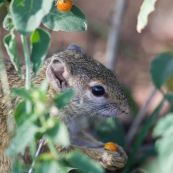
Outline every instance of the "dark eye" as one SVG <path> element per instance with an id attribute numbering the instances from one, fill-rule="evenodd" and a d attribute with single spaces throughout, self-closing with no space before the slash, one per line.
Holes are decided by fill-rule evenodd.
<path id="1" fill-rule="evenodd" d="M 91 88 L 92 90 L 93 95 L 99 97 L 99 96 L 103 96 L 105 93 L 105 89 L 101 86 L 94 86 Z"/>

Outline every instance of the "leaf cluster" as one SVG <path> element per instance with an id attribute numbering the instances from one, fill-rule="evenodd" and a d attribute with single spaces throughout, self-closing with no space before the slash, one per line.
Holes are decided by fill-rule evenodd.
<path id="1" fill-rule="evenodd" d="M 78 169 L 79 171 L 84 173 L 93 172 L 103 173 L 103 169 L 97 164 L 86 156 L 77 151 L 70 152 L 69 154 L 58 153 L 56 147 L 57 145 L 63 148 L 70 148 L 70 141 L 68 131 L 66 125 L 56 118 L 52 118 L 50 114 L 53 109 L 62 109 L 67 105 L 74 94 L 74 90 L 70 89 L 62 93 L 57 94 L 54 98 L 50 99 L 47 94 L 48 85 L 46 81 L 42 83 L 40 87 L 32 86 L 31 79 L 32 70 L 34 72 L 34 76 L 36 76 L 46 56 L 50 46 L 51 36 L 47 30 L 58 31 L 60 30 L 69 32 L 74 31 L 83 31 L 87 29 L 87 24 L 85 16 L 79 8 L 74 5 L 70 11 L 65 12 L 61 12 L 56 8 L 54 0 L 14 0 L 10 1 L 4 0 L 0 0 L 0 6 L 6 7 L 8 12 L 3 22 L 4 29 L 8 30 L 9 34 L 4 37 L 4 44 L 8 54 L 16 70 L 21 77 L 25 79 L 25 88 L 15 88 L 10 92 L 14 99 L 20 100 L 15 108 L 14 113 L 16 127 L 15 134 L 11 141 L 10 145 L 6 151 L 6 155 L 15 158 L 14 161 L 11 172 L 13 173 L 28 172 L 28 170 L 38 173 L 43 172 L 58 173 L 56 172 L 66 173 L 73 169 Z M 16 32 L 18 32 L 21 37 L 22 46 L 24 51 L 26 74 L 23 74 L 20 65 L 20 58 L 18 54 L 16 43 Z M 18 159 L 18 155 L 25 155 L 26 151 L 29 156 L 27 162 L 31 160 L 33 163 L 25 164 Z M 41 149 L 46 147 L 47 148 L 44 153 L 40 153 Z M 37 149 L 38 144 L 42 147 Z"/>

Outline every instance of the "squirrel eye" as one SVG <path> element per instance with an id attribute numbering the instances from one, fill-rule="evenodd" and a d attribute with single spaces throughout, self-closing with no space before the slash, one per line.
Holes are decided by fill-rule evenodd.
<path id="1" fill-rule="evenodd" d="M 96 97 L 103 96 L 105 93 L 105 89 L 101 86 L 93 86 L 91 89 L 94 96 L 98 96 Z"/>

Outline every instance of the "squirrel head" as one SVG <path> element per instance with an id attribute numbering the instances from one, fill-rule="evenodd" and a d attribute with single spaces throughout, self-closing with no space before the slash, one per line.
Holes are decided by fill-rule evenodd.
<path id="1" fill-rule="evenodd" d="M 110 117 L 116 116 L 122 113 L 129 113 L 129 106 L 127 97 L 122 89 L 122 88 L 113 72 L 108 69 L 103 65 L 94 59 L 87 55 L 83 49 L 76 45 L 72 44 L 64 51 L 57 54 L 53 56 L 51 61 L 47 69 L 46 75 L 52 89 L 53 89 L 57 92 L 62 92 L 69 88 L 73 88 L 75 90 L 75 94 L 69 105 L 66 106 L 64 111 L 67 114 L 82 116 L 95 116 Z"/>

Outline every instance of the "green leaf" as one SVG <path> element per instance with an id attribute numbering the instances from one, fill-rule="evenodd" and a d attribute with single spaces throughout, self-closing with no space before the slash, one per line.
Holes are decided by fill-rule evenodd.
<path id="1" fill-rule="evenodd" d="M 60 109 L 67 105 L 74 95 L 74 90 L 72 89 L 67 90 L 66 92 L 59 94 L 56 95 L 54 99 L 54 101 L 58 108 L 60 108 Z"/>
<path id="2" fill-rule="evenodd" d="M 159 55 L 152 61 L 150 71 L 152 79 L 155 85 L 158 89 L 160 89 L 164 83 L 168 80 L 171 75 L 172 73 L 173 75 L 173 53 L 169 52 L 165 53 L 163 53 Z"/>
<path id="3" fill-rule="evenodd" d="M 33 71 L 35 75 L 36 75 L 40 67 L 42 62 L 44 61 L 48 51 L 50 44 L 50 34 L 46 31 L 42 29 L 36 29 L 32 34 L 30 39 L 31 47 L 31 60 L 33 64 Z"/>
<path id="4" fill-rule="evenodd" d="M 65 146 L 63 147 L 68 147 L 70 144 L 69 136 L 67 128 L 65 124 L 55 119 L 49 118 L 49 120 L 47 122 L 49 127 L 51 127 L 51 128 L 47 130 L 45 134 L 52 138 L 54 142 L 54 143 L 60 145 Z"/>
<path id="5" fill-rule="evenodd" d="M 104 122 L 99 122 L 97 123 L 95 129 L 96 129 L 97 137 L 98 135 L 100 140 L 101 138 L 101 141 L 106 142 L 112 141 L 113 142 L 117 143 L 121 146 L 124 146 L 125 144 L 125 135 L 124 130 L 118 119 L 112 118 L 107 118 L 109 119 L 102 121 Z"/>
<path id="6" fill-rule="evenodd" d="M 17 96 L 21 96 L 20 97 L 25 99 L 26 100 L 31 100 L 32 99 L 31 94 L 29 91 L 24 88 L 13 88 L 12 90 L 12 94 Z"/>
<path id="7" fill-rule="evenodd" d="M 4 5 L 5 5 L 6 0 L 0 0 L 0 7 Z"/>
<path id="8" fill-rule="evenodd" d="M 137 137 L 136 138 L 134 146 L 134 150 L 137 151 L 137 148 L 138 150 L 140 145 L 141 145 L 150 129 L 151 129 L 155 122 L 157 117 L 158 117 L 160 111 L 163 105 L 163 101 L 164 103 L 163 99 L 160 103 L 149 117 L 145 123 L 142 127 Z"/>
<path id="9" fill-rule="evenodd" d="M 16 30 L 22 34 L 24 34 L 25 35 L 30 33 L 39 27 L 44 16 L 48 14 L 53 4 L 53 1 L 55 0 L 12 0 L 11 4 L 10 5 L 10 10 L 14 24 Z"/>
<path id="10" fill-rule="evenodd" d="M 15 159 L 14 160 L 14 164 L 13 162 L 12 168 L 10 172 L 11 173 L 23 173 L 24 172 L 23 165 L 19 162 L 22 161 L 18 159 L 18 157 L 17 155 Z"/>
<path id="11" fill-rule="evenodd" d="M 165 171 L 163 172 L 172 172 L 173 168 L 172 159 L 173 161 L 173 146 L 172 148 L 173 142 L 173 137 L 172 139 L 173 133 L 173 125 L 172 127 L 173 121 L 173 113 L 169 113 L 164 117 L 160 118 L 160 119 L 156 125 L 153 132 L 153 136 L 156 137 L 161 137 L 156 141 L 155 145 L 158 152 L 158 155 L 161 168 Z"/>
<path id="12" fill-rule="evenodd" d="M 6 152 L 6 153 L 8 156 L 12 156 L 16 154 L 23 153 L 24 153 L 25 148 L 28 146 L 29 146 L 29 144 L 33 142 L 35 138 L 35 135 L 38 129 L 37 128 L 31 121 L 27 120 L 28 121 L 25 121 L 22 125 L 17 128 L 16 133 L 16 134 L 12 140 L 12 141 Z"/>
<path id="13" fill-rule="evenodd" d="M 162 170 L 159 162 L 158 157 L 153 157 L 148 159 L 147 158 L 146 162 L 145 162 L 140 166 L 144 169 L 147 169 L 145 170 L 149 172 L 147 173 L 167 173 L 163 170 Z"/>
<path id="14" fill-rule="evenodd" d="M 14 27 L 12 19 L 10 15 L 8 14 L 7 14 L 4 19 L 3 22 L 3 28 L 7 30 L 10 30 Z"/>
<path id="15" fill-rule="evenodd" d="M 36 166 L 36 170 L 33 172 L 40 173 L 49 173 L 47 172 L 52 173 L 68 173 L 68 171 L 65 167 L 61 166 L 57 161 L 48 160 L 50 161 L 45 161 L 41 163 Z"/>
<path id="16" fill-rule="evenodd" d="M 76 168 L 82 173 L 104 173 L 104 171 L 102 167 L 97 163 L 91 159 L 87 156 L 78 151 L 74 151 L 70 153 L 69 154 L 67 157 L 67 161 L 71 166 Z"/>
<path id="17" fill-rule="evenodd" d="M 157 0 L 144 0 L 141 6 L 140 11 L 138 15 L 137 26 L 137 30 L 140 34 L 141 32 L 141 30 L 147 25 L 148 21 L 148 17 L 150 13 L 154 11 L 155 8 L 154 7 Z"/>
<path id="18" fill-rule="evenodd" d="M 15 36 L 13 32 L 12 31 L 9 35 L 5 36 L 3 41 L 8 54 L 10 57 L 11 61 L 19 75 L 22 76 L 22 75 L 19 63 L 19 59 L 16 45 L 16 41 Z"/>
<path id="19" fill-rule="evenodd" d="M 47 79 L 43 80 L 43 81 L 40 86 L 41 87 L 39 87 L 42 92 L 46 93 L 49 85 Z"/>
<path id="20" fill-rule="evenodd" d="M 173 104 L 173 94 L 165 94 L 164 97 L 172 106 Z"/>
<path id="21" fill-rule="evenodd" d="M 53 7 L 48 15 L 44 17 L 43 21 L 43 25 L 50 29 L 54 31 L 56 31 L 60 30 L 69 32 L 76 31 L 83 31 L 87 30 L 87 22 L 85 16 L 80 10 L 79 8 L 74 5 L 70 11 L 64 12 L 60 12 L 55 5 L 54 7 Z"/>
<path id="22" fill-rule="evenodd" d="M 16 121 L 16 125 L 18 126 L 22 124 L 26 119 L 26 115 L 25 111 L 26 113 L 25 107 L 26 109 L 26 103 L 27 102 L 23 101 L 19 103 L 15 106 L 14 115 Z M 28 115 L 27 116 L 28 118 Z"/>
<path id="23" fill-rule="evenodd" d="M 137 152 L 144 140 L 150 129 L 151 129 L 155 122 L 163 105 L 164 101 L 163 99 L 160 103 L 152 113 L 141 128 L 138 134 L 135 139 L 133 146 L 129 155 L 129 157 L 125 168 L 124 169 L 124 173 L 127 173 L 129 169 L 132 165 L 136 163 L 136 161 L 135 157 L 137 154 Z"/>
<path id="24" fill-rule="evenodd" d="M 160 118 L 157 124 L 154 129 L 153 134 L 154 137 L 159 137 L 166 134 L 171 130 L 173 133 L 173 113 L 171 113 L 167 114 L 165 117 Z"/>

